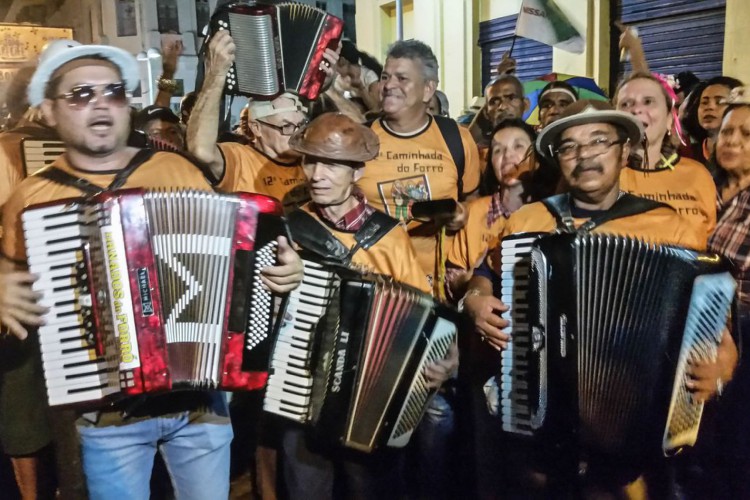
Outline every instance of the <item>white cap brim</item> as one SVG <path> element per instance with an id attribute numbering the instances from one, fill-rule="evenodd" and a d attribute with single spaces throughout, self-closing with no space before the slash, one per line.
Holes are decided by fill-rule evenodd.
<path id="1" fill-rule="evenodd" d="M 117 47 L 102 45 L 77 45 L 58 50 L 48 57 L 41 56 L 39 64 L 29 84 L 28 91 L 29 105 L 38 106 L 44 101 L 46 88 L 53 74 L 66 63 L 74 60 L 91 56 L 97 56 L 102 57 L 110 61 L 119 68 L 123 80 L 128 91 L 133 92 L 139 84 L 140 77 L 136 58 L 128 52 Z"/>

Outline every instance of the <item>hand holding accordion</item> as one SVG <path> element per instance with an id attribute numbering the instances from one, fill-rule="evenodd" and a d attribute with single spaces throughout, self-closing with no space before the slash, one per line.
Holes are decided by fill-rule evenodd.
<path id="1" fill-rule="evenodd" d="M 260 100 L 271 100 L 289 90 L 313 101 L 321 92 L 326 73 L 320 70 L 326 49 L 336 50 L 343 32 L 343 21 L 319 9 L 298 3 L 284 3 L 275 5 L 235 3 L 218 8 L 210 22 L 210 35 L 225 29 L 229 31 L 236 46 L 234 62 L 228 72 L 225 87 L 226 95 L 241 95 Z"/>
<path id="2" fill-rule="evenodd" d="M 94 403 L 105 398 L 167 390 L 178 387 L 236 390 L 261 388 L 265 383 L 273 316 L 274 296 L 261 283 L 261 270 L 276 263 L 276 239 L 285 232 L 279 201 L 260 195 L 224 195 L 197 191 L 151 192 L 136 189 L 102 193 L 90 200 L 76 199 L 29 207 L 22 215 L 30 271 L 40 276 L 32 288 L 43 295 L 40 304 L 50 308 L 38 333 L 50 405 Z"/>
<path id="3" fill-rule="evenodd" d="M 676 247 L 650 245 L 638 240 L 608 235 L 544 234 L 529 233 L 509 236 L 501 241 L 501 300 L 509 306 L 511 341 L 503 353 L 500 380 L 502 427 L 507 432 L 539 437 L 552 443 L 562 439 L 586 450 L 636 459 L 659 451 L 668 455 L 695 443 L 704 405 L 688 392 L 688 361 L 716 359 L 717 347 L 723 334 L 736 285 L 723 258 Z"/>

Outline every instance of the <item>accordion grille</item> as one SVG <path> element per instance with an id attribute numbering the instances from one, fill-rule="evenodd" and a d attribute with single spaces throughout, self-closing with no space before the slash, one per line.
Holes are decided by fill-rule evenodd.
<path id="1" fill-rule="evenodd" d="M 718 273 L 713 275 L 704 275 L 696 277 L 686 321 L 686 326 L 678 362 L 677 369 L 662 446 L 665 453 L 669 454 L 683 446 L 692 444 L 696 441 L 704 404 L 696 402 L 686 388 L 686 370 L 688 361 L 713 361 L 717 354 L 717 346 L 720 342 L 724 329 L 724 319 L 728 315 L 736 284 L 730 273 Z"/>
<path id="2" fill-rule="evenodd" d="M 444 359 L 450 346 L 455 339 L 456 330 L 455 325 L 444 319 L 438 317 L 438 323 L 428 346 L 418 366 L 415 377 L 409 389 L 407 398 L 395 425 L 388 444 L 392 446 L 405 446 L 420 421 L 428 399 L 433 392 L 428 387 L 428 381 L 424 370 L 427 365 Z"/>
<path id="3" fill-rule="evenodd" d="M 149 192 L 144 195 L 144 204 L 148 215 L 164 313 L 165 331 L 174 382 L 197 381 L 213 386 L 219 383 L 222 333 L 225 320 L 225 310 L 222 306 L 227 300 L 231 254 L 237 199 L 200 191 L 185 191 L 179 193 Z"/>
<path id="4" fill-rule="evenodd" d="M 247 16 L 242 14 L 228 13 L 232 37 L 238 47 L 243 47 L 235 56 L 236 83 L 240 91 L 260 95 L 274 95 L 278 92 L 280 85 L 277 71 L 275 42 L 272 17 L 268 15 L 254 16 Z"/>

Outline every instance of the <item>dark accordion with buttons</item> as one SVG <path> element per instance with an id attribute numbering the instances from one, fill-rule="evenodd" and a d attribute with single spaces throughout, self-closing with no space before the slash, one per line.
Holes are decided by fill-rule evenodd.
<path id="1" fill-rule="evenodd" d="M 303 254 L 304 276 L 301 286 L 291 293 L 275 339 L 263 410 L 307 426 L 310 436 L 318 442 L 342 446 L 366 452 L 382 447 L 403 447 L 408 443 L 435 391 L 428 387 L 424 369 L 428 364 L 444 358 L 457 333 L 454 314 L 450 309 L 435 302 L 431 296 L 384 276 L 362 273 L 341 266 L 329 265 L 316 256 Z"/>
<path id="2" fill-rule="evenodd" d="M 524 233 L 504 238 L 500 246 L 501 300 L 510 307 L 507 315 L 510 320 L 511 342 L 502 355 L 502 368 L 499 377 L 502 430 L 513 434 L 531 436 L 550 444 L 564 443 L 579 450 L 631 458 L 673 454 L 696 441 L 704 406 L 692 398 L 686 387 L 688 361 L 715 360 L 733 299 L 736 285 L 723 258 L 677 247 L 651 245 L 635 239 L 597 234 L 544 234 Z"/>
<path id="3" fill-rule="evenodd" d="M 273 319 L 274 296 L 261 284 L 260 269 L 276 262 L 276 237 L 286 233 L 279 201 L 260 195 L 240 193 L 228 195 L 197 191 L 149 191 L 133 189 L 103 193 L 88 199 L 73 199 L 27 207 L 22 216 L 29 269 L 40 277 L 32 287 L 43 296 L 39 302 L 50 309 L 38 331 L 43 368 L 50 405 L 72 405 L 94 406 L 119 397 L 182 388 L 245 390 L 261 388 L 265 383 Z"/>
<path id="4" fill-rule="evenodd" d="M 271 5 L 260 2 L 242 3 L 238 2 L 219 7 L 213 16 L 210 25 L 211 34 L 223 30 L 229 30 L 236 46 L 235 60 L 228 73 L 225 88 L 225 95 L 240 95 L 260 100 L 271 100 L 288 90 L 292 91 L 313 101 L 321 92 L 326 73 L 320 70 L 320 64 L 324 62 L 323 54 L 326 48 L 336 50 L 343 32 L 343 21 L 319 9 L 306 5 L 292 2 Z"/>

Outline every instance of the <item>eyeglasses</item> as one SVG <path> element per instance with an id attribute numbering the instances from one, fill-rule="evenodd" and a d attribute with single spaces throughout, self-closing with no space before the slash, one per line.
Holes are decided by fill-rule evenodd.
<path id="1" fill-rule="evenodd" d="M 77 109 L 85 109 L 90 103 L 95 102 L 100 98 L 104 98 L 108 104 L 122 107 L 128 104 L 129 95 L 126 89 L 124 82 L 116 82 L 116 83 L 93 85 L 86 84 L 73 87 L 69 92 L 58 95 L 53 98 L 58 99 L 65 99 L 70 107 Z"/>
<path id="2" fill-rule="evenodd" d="M 275 125 L 265 121 L 257 120 L 261 123 L 271 128 L 276 130 L 285 136 L 290 136 L 299 130 L 303 128 L 309 123 L 306 119 L 298 124 L 286 123 L 281 126 Z"/>
<path id="3" fill-rule="evenodd" d="M 581 144 L 573 142 L 568 142 L 562 145 L 552 152 L 557 155 L 559 159 L 568 160 L 578 157 L 582 150 L 586 150 L 593 156 L 598 156 L 606 153 L 612 145 L 623 144 L 628 141 L 616 140 L 611 140 L 604 138 L 598 138 L 586 144 Z"/>

